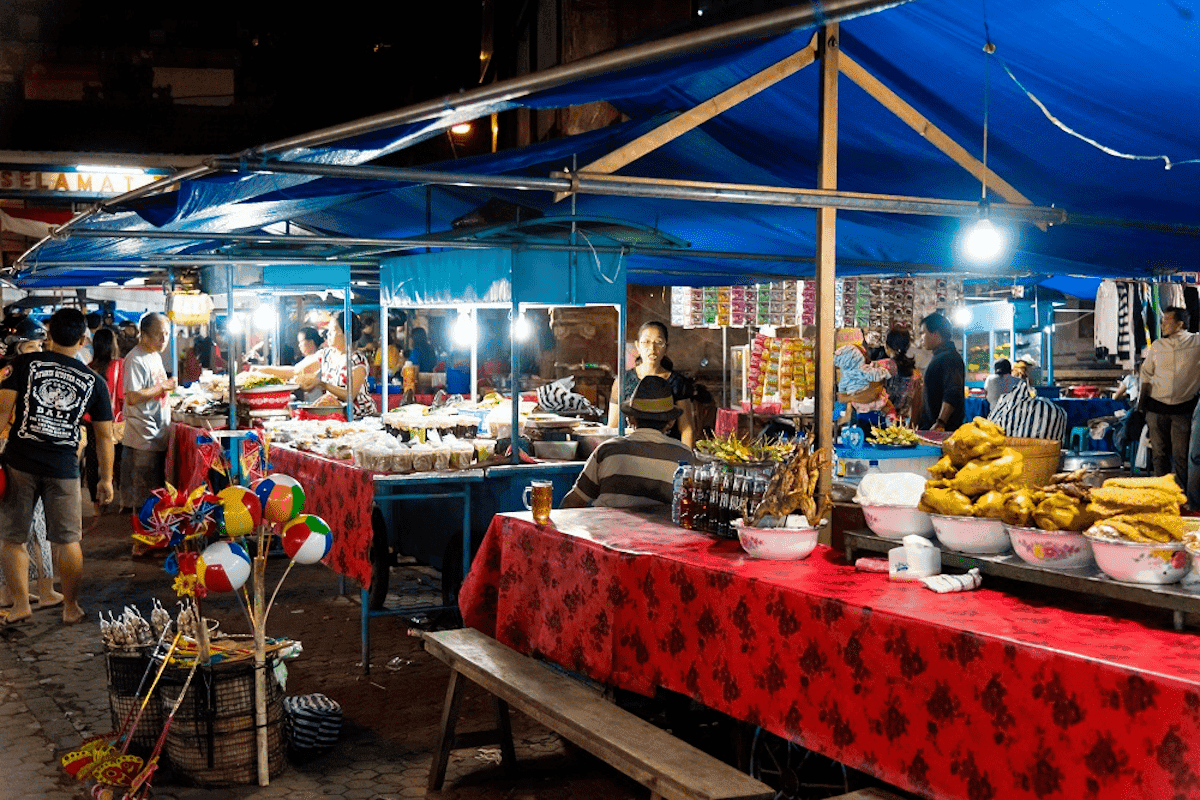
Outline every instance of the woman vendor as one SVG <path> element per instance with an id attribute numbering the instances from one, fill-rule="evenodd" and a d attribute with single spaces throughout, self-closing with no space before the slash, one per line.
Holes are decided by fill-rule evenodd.
<path id="1" fill-rule="evenodd" d="M 657 321 L 648 321 L 640 327 L 636 344 L 638 355 L 634 368 L 626 371 L 622 381 L 614 381 L 609 408 L 609 427 L 618 426 L 621 404 L 628 403 L 641 379 L 651 375 L 665 379 L 670 387 L 676 406 L 681 412 L 677 421 L 667 428 L 666 433 L 670 436 L 678 439 L 689 448 L 694 447 L 694 434 L 691 383 L 679 373 L 674 371 L 672 363 L 666 355 L 668 336 L 667 326 Z"/>
<path id="2" fill-rule="evenodd" d="M 378 409 L 367 388 L 368 360 L 360 351 L 350 348 L 345 330 L 345 311 L 339 311 L 332 319 L 326 333 L 326 346 L 293 367 L 258 367 L 258 371 L 294 380 L 306 392 L 319 389 L 322 393 L 315 403 L 321 405 L 344 405 L 349 397 L 353 396 L 353 410 L 356 417 L 379 414 Z M 357 341 L 362 334 L 362 325 L 358 315 L 351 312 L 350 341 Z"/>

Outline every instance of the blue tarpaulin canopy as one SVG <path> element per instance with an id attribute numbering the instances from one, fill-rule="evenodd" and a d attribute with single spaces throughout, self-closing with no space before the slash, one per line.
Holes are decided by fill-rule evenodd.
<path id="1" fill-rule="evenodd" d="M 998 273 L 1021 276 L 1147 277 L 1200 269 L 1200 77 L 1194 54 L 1200 23 L 1186 3 L 1169 0 L 1097 3 L 1081 0 L 993 0 L 985 6 L 953 0 L 921 0 L 842 22 L 839 51 L 881 81 L 920 115 L 979 159 L 983 143 L 985 84 L 988 89 L 988 166 L 1036 206 L 1062 209 L 1067 222 L 1041 230 L 1026 221 L 1011 224 L 1012 254 Z M 68 237 L 44 241 L 24 257 L 17 281 L 26 285 L 83 285 L 174 264 L 193 267 L 196 257 L 293 258 L 361 258 L 356 274 L 385 255 L 394 270 L 413 249 L 408 240 L 451 229 L 451 222 L 495 198 L 558 215 L 571 213 L 570 199 L 554 204 L 552 193 L 503 187 L 459 186 L 341 174 L 336 177 L 254 172 L 215 172 L 184 179 L 175 191 L 132 199 L 73 223 L 70 232 L 113 232 L 113 238 Z M 811 28 L 635 66 L 529 93 L 472 102 L 447 98 L 440 113 L 318 142 L 240 156 L 252 168 L 260 156 L 295 164 L 364 166 L 463 121 L 521 106 L 542 110 L 607 100 L 626 120 L 604 129 L 494 154 L 427 166 L 432 171 L 538 179 L 589 163 L 808 46 Z M 579 193 L 574 213 L 639 223 L 686 242 L 689 247 L 627 247 L 623 267 L 630 283 L 704 285 L 813 274 L 817 212 L 811 208 Z M 616 176 L 806 188 L 817 186 L 819 66 L 813 64 L 620 168 Z M 980 199 L 980 181 L 843 74 L 839 84 L 839 190 L 970 201 Z M 964 263 L 955 245 L 963 220 L 949 217 L 842 210 L 837 217 L 838 274 L 932 271 L 989 273 Z M 214 234 L 268 232 L 311 236 L 312 246 L 224 240 Z M 131 238 L 121 232 L 177 234 L 179 239 Z M 989 38 L 997 49 L 989 64 L 983 49 Z"/>

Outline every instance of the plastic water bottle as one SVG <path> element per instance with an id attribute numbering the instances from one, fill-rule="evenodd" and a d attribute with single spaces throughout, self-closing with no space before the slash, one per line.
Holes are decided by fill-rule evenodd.
<path id="1" fill-rule="evenodd" d="M 687 483 L 687 473 L 690 472 L 690 465 L 685 461 L 679 461 L 677 469 L 674 474 L 673 479 L 672 512 L 672 521 L 676 526 L 681 525 L 681 510 L 683 494 Z"/>

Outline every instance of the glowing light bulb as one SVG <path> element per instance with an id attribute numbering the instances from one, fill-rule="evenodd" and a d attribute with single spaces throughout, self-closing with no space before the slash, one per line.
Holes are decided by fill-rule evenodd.
<path id="1" fill-rule="evenodd" d="M 277 316 L 274 307 L 268 303 L 261 303 L 255 310 L 252 317 L 254 325 L 257 329 L 264 331 L 272 329 L 275 325 Z"/>
<path id="2" fill-rule="evenodd" d="M 227 331 L 232 334 L 240 333 L 243 329 L 243 324 L 239 315 L 233 312 L 229 317 L 227 323 Z"/>
<path id="3" fill-rule="evenodd" d="M 964 241 L 964 252 L 970 260 L 980 263 L 986 263 L 994 261 L 1000 256 L 1005 244 L 1004 235 L 992 224 L 990 220 L 985 217 L 978 220 L 966 234 Z"/>
<path id="4" fill-rule="evenodd" d="M 524 314 L 520 314 L 512 326 L 512 334 L 513 338 L 519 341 L 523 341 L 528 340 L 531 336 L 533 331 L 531 323 Z"/>
<path id="5" fill-rule="evenodd" d="M 451 333 L 452 339 L 457 346 L 465 348 L 470 346 L 475 341 L 476 335 L 476 326 L 474 318 L 469 312 L 460 312 L 452 326 Z"/>
<path id="6" fill-rule="evenodd" d="M 958 306 L 951 312 L 951 322 L 958 328 L 963 328 L 971 322 L 973 318 L 973 314 L 967 306 Z"/>
<path id="7" fill-rule="evenodd" d="M 455 125 L 450 128 L 451 133 L 458 135 L 465 135 L 471 132 L 472 128 L 471 124 L 468 122 L 460 123 Z"/>

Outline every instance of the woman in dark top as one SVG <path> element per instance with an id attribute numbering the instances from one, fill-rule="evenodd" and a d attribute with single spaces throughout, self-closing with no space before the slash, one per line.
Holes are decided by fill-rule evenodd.
<path id="1" fill-rule="evenodd" d="M 915 369 L 915 360 L 907 354 L 911 343 L 910 333 L 900 328 L 893 328 L 888 333 L 885 340 L 886 355 L 896 364 L 896 374 L 885 381 L 885 389 L 901 423 L 908 425 L 913 424 L 920 415 L 915 402 L 920 396 L 919 387 L 921 379 L 920 372 Z"/>
<path id="2" fill-rule="evenodd" d="M 668 329 L 662 322 L 650 321 L 642 325 L 638 332 L 637 349 L 639 355 L 634 368 L 625 372 L 623 381 L 615 381 L 610 395 L 609 414 L 609 427 L 617 427 L 619 420 L 619 405 L 629 401 L 638 382 L 645 376 L 654 375 L 665 379 L 670 387 L 676 405 L 682 412 L 675 424 L 666 430 L 667 434 L 678 439 L 689 447 L 694 447 L 694 429 L 692 405 L 692 385 L 685 377 L 674 371 L 671 361 L 666 356 Z"/>

